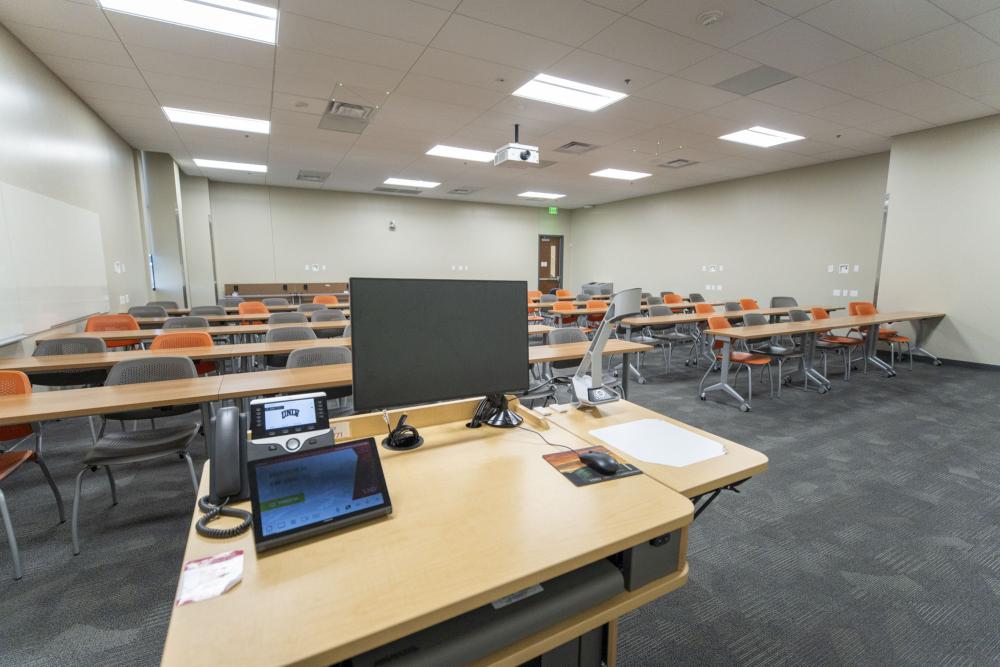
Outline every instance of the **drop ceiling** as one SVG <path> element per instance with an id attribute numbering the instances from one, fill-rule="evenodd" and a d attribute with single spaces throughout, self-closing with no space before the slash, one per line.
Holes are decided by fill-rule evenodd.
<path id="1" fill-rule="evenodd" d="M 170 153 L 186 173 L 224 181 L 372 193 L 389 176 L 441 182 L 418 197 L 517 204 L 524 190 L 565 193 L 558 205 L 571 208 L 885 151 L 894 135 L 994 114 L 1000 109 L 1000 0 L 420 0 L 254 0 L 280 10 L 276 47 L 102 10 L 95 0 L 0 0 L 0 21 L 134 148 Z M 541 72 L 627 93 L 629 97 L 594 114 L 513 97 L 510 93 Z M 490 151 L 512 140 L 514 123 L 521 125 L 521 142 L 540 146 L 544 169 L 509 169 L 424 155 L 436 143 Z M 270 136 L 171 124 L 160 109 L 164 106 L 271 120 Z M 380 108 L 361 135 L 317 129 L 321 115 L 331 98 Z M 806 136 L 805 140 L 768 149 L 732 144 L 716 137 L 758 125 Z M 715 86 L 763 66 L 783 71 L 793 78 L 742 96 Z M 266 175 L 198 169 L 195 158 L 268 164 Z M 588 176 L 603 168 L 651 172 L 654 176 L 630 183 Z M 574 141 L 598 146 L 580 155 L 557 153 L 555 149 Z M 332 174 L 322 183 L 297 180 L 300 170 Z M 723 12 L 721 21 L 705 27 L 697 18 L 710 9 Z M 681 170 L 659 166 L 677 159 L 694 163 Z"/>

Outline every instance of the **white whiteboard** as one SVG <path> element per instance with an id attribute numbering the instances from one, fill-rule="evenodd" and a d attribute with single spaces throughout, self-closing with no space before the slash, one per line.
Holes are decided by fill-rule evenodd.
<path id="1" fill-rule="evenodd" d="M 60 324 L 98 312 L 109 310 L 109 296 L 99 217 L 96 213 L 22 188 L 0 182 L 0 344 L 9 339 L 41 332 Z"/>

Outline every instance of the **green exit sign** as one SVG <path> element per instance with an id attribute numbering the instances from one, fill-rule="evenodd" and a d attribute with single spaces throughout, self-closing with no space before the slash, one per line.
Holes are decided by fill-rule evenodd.
<path id="1" fill-rule="evenodd" d="M 554 206 L 549 206 L 548 209 L 548 213 L 551 215 L 558 215 L 558 207 Z"/>

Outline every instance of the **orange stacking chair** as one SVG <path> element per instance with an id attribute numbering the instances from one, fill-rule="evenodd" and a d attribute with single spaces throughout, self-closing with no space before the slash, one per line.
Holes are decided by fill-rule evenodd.
<path id="1" fill-rule="evenodd" d="M 608 302 L 601 300 L 594 299 L 592 300 L 587 300 L 585 307 L 589 309 L 593 308 L 602 309 L 606 311 L 608 307 Z M 604 319 L 605 313 L 600 313 L 596 314 L 587 315 L 587 321 L 592 324 L 599 324 Z"/>
<path id="2" fill-rule="evenodd" d="M 755 299 L 747 298 L 739 299 L 739 303 L 742 310 L 758 310 L 760 307 L 758 303 Z"/>
<path id="3" fill-rule="evenodd" d="M 542 294 L 541 290 L 528 290 L 527 295 L 529 301 L 537 301 L 541 298 Z"/>
<path id="4" fill-rule="evenodd" d="M 824 369 L 822 374 L 827 375 L 827 351 L 831 349 L 838 349 L 843 352 L 845 361 L 844 378 L 849 381 L 853 349 L 862 345 L 864 341 L 861 337 L 830 335 L 828 330 L 817 339 L 817 345 L 823 356 Z M 831 319 L 828 311 L 821 307 L 812 307 L 811 314 L 814 321 Z"/>
<path id="5" fill-rule="evenodd" d="M 730 353 L 730 363 L 736 365 L 736 374 L 742 369 L 746 368 L 748 376 L 748 391 L 746 409 L 749 409 L 752 399 L 752 390 L 753 380 L 752 371 L 753 367 L 760 367 L 762 376 L 764 367 L 768 367 L 769 393 L 773 396 L 773 379 L 771 371 L 771 356 L 746 352 L 733 351 L 731 346 Z M 711 347 L 714 351 L 715 361 L 706 372 L 699 386 L 699 395 L 704 401 L 705 395 L 701 392 L 705 381 L 714 368 L 716 363 L 721 363 L 723 342 L 716 340 Z M 725 329 L 733 326 L 725 316 L 718 316 L 708 319 L 708 329 Z M 732 379 L 735 383 L 736 375 Z"/>
<path id="6" fill-rule="evenodd" d="M 566 289 L 557 289 L 555 295 L 558 297 L 563 297 L 572 296 L 572 292 Z"/>
<path id="7" fill-rule="evenodd" d="M 85 328 L 85 332 L 122 331 L 137 331 L 141 328 L 133 315 L 123 314 L 106 314 L 104 315 L 96 315 L 88 319 Z M 135 346 L 140 344 L 140 339 L 124 339 L 122 340 L 106 340 L 106 347 L 110 349 Z"/>
<path id="8" fill-rule="evenodd" d="M 264 303 L 259 301 L 245 301 L 237 305 L 239 315 L 263 315 L 264 317 L 250 321 L 250 320 L 243 321 L 242 324 L 262 324 L 266 322 L 270 316 L 270 311 Z"/>
<path id="9" fill-rule="evenodd" d="M 577 309 L 573 302 L 569 301 L 558 301 L 553 303 L 553 306 L 550 312 L 561 311 L 573 311 Z M 565 322 L 565 318 L 559 318 L 560 325 Z M 576 326 L 575 321 L 571 325 Z"/>
<path id="10" fill-rule="evenodd" d="M 673 293 L 669 293 L 662 296 L 664 305 L 678 304 L 683 302 L 684 300 L 683 296 L 678 294 Z M 679 312 L 683 310 L 683 308 L 671 308 L 672 312 Z"/>
<path id="11" fill-rule="evenodd" d="M 325 305 L 335 304 L 333 305 L 339 304 L 339 298 L 335 295 L 318 295 L 313 298 L 313 304 L 327 304 Z"/>
<path id="12" fill-rule="evenodd" d="M 65 517 L 62 499 L 51 475 L 41 456 L 41 432 L 29 424 L 18 424 L 7 426 L 0 426 L 0 441 L 19 439 L 36 434 L 35 449 L 23 451 L 11 451 L 0 453 L 0 483 L 26 462 L 33 461 L 39 465 L 55 497 L 61 523 L 65 522 Z M 20 371 L 0 371 L 0 396 L 26 395 L 32 393 L 32 388 L 28 377 Z M 15 580 L 22 578 L 22 571 L 18 546 L 3 492 L 0 489 L 0 517 L 5 528 L 6 537 L 12 557 Z"/>
<path id="13" fill-rule="evenodd" d="M 909 357 L 909 367 L 911 371 L 913 362 L 912 351 L 912 342 L 910 338 L 899 334 L 897 330 L 891 329 L 882 329 L 880 326 L 879 335 L 879 340 L 889 343 L 890 349 L 890 364 L 894 366 L 894 362 L 897 350 L 897 346 L 900 346 L 899 353 L 902 357 L 901 345 L 906 344 Z M 865 316 L 878 314 L 877 308 L 871 302 L 851 302 L 849 305 L 849 315 Z"/>
<path id="14" fill-rule="evenodd" d="M 206 332 L 170 332 L 156 336 L 153 341 L 150 350 L 157 350 L 197 347 L 212 347 L 214 343 L 212 337 Z M 201 376 L 217 371 L 216 362 L 209 360 L 194 361 L 196 370 Z"/>

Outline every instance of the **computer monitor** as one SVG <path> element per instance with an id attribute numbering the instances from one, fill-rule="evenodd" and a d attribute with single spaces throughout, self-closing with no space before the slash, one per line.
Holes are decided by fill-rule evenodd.
<path id="1" fill-rule="evenodd" d="M 527 281 L 352 278 L 350 284 L 354 408 L 357 412 L 483 395 L 490 397 L 499 410 L 504 393 L 527 390 L 528 383 Z"/>

